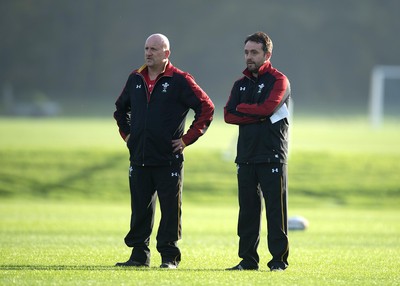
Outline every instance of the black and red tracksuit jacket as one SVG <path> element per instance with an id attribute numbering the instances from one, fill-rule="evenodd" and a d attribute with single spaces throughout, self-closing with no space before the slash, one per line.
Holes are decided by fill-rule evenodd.
<path id="1" fill-rule="evenodd" d="M 288 118 L 281 119 L 273 124 L 269 117 L 284 104 L 288 105 L 290 94 L 290 83 L 286 76 L 273 67 L 269 60 L 260 67 L 257 78 L 253 77 L 251 73 L 246 68 L 243 72 L 244 76 L 234 83 L 230 96 L 224 110 L 224 118 L 226 123 L 239 125 L 239 134 L 238 138 L 236 163 L 286 163 L 288 150 L 288 131 L 289 123 Z"/>
<path id="2" fill-rule="evenodd" d="M 168 62 L 164 72 L 157 77 L 153 90 L 150 95 L 145 78 L 147 71 L 146 64 L 131 73 L 123 90 L 116 102 L 116 109 L 114 116 L 123 140 L 130 134 L 127 144 L 130 151 L 130 160 L 133 165 L 148 166 L 155 166 L 170 165 L 176 162 L 183 162 L 183 154 L 173 154 L 172 140 L 181 138 L 186 146 L 193 143 L 206 132 L 213 118 L 214 106 L 210 98 L 197 84 L 191 75 L 178 69 Z M 190 108 L 195 112 L 194 119 L 189 129 L 185 133 L 185 119 Z"/>

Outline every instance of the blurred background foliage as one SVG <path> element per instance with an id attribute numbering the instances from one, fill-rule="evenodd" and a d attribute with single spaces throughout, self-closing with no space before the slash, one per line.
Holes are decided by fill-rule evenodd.
<path id="1" fill-rule="evenodd" d="M 243 47 L 244 38 L 249 34 L 259 30 L 267 32 L 274 42 L 272 64 L 290 77 L 297 113 L 328 114 L 367 113 L 371 69 L 377 65 L 400 65 L 400 39 L 397 35 L 400 27 L 400 0 L 355 0 L 351 1 L 303 0 L 196 1 L 174 0 L 167 1 L 95 0 L 71 1 L 37 0 L 0 0 L 0 90 L 4 98 L 1 102 L 0 115 L 7 113 L 7 107 L 25 102 L 36 102 L 39 94 L 41 102 L 44 98 L 62 107 L 53 111 L 58 114 L 60 109 L 64 115 L 87 115 L 108 116 L 112 113 L 114 101 L 121 91 L 129 73 L 143 63 L 143 46 L 148 35 L 159 31 L 170 38 L 172 51 L 171 62 L 180 68 L 189 71 L 217 105 L 217 115 L 221 114 L 234 80 L 238 78 L 244 68 Z M 389 112 L 396 113 L 400 102 L 398 81 L 388 85 L 392 90 L 386 97 L 391 103 L 386 107 Z M 27 109 L 22 109 L 21 114 L 28 113 Z"/>

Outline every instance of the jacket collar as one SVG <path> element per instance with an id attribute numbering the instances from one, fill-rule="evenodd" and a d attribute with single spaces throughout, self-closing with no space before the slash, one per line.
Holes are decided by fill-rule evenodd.
<path id="1" fill-rule="evenodd" d="M 170 61 L 169 60 L 165 67 L 163 71 L 158 77 L 163 76 L 169 76 L 169 77 L 173 75 L 174 66 L 172 65 Z M 137 71 L 137 73 L 142 74 L 140 75 L 144 76 L 148 74 L 148 68 L 146 64 L 143 64 Z"/>

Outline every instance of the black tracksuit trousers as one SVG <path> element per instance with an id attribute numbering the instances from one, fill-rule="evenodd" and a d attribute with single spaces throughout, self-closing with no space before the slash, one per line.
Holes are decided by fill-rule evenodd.
<path id="1" fill-rule="evenodd" d="M 242 258 L 241 265 L 245 268 L 258 269 L 259 257 L 257 250 L 260 239 L 260 235 L 262 211 L 262 199 L 265 198 L 268 238 L 268 248 L 273 258 L 268 263 L 268 267 L 276 266 L 285 269 L 288 265 L 287 257 L 288 259 L 289 249 L 287 231 L 287 165 L 279 163 L 265 163 L 261 164 L 238 164 L 238 183 L 239 213 L 238 226 L 239 246 L 239 257 Z"/>
<path id="2" fill-rule="evenodd" d="M 146 167 L 131 165 L 129 171 L 129 178 L 131 197 L 131 215 L 130 230 L 125 238 L 126 245 L 133 248 L 130 259 L 149 265 L 150 263 L 150 251 L 149 247 L 150 239 L 153 227 L 157 196 L 159 201 L 161 213 L 161 217 L 156 238 L 157 240 L 157 250 L 161 254 L 162 262 L 172 262 L 178 265 L 181 259 L 181 254 L 176 242 L 181 238 L 181 200 L 183 177 L 183 163 L 179 163 L 171 166 L 156 166 Z"/>

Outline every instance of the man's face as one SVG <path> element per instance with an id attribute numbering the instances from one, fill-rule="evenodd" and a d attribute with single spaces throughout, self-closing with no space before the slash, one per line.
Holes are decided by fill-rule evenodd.
<path id="1" fill-rule="evenodd" d="M 248 41 L 245 45 L 244 49 L 245 57 L 246 64 L 249 71 L 253 73 L 258 73 L 259 68 L 264 64 L 267 59 L 269 59 L 270 55 L 269 53 L 265 53 L 262 48 L 262 44 L 250 41 Z"/>
<path id="2" fill-rule="evenodd" d="M 155 36 L 148 38 L 145 44 L 145 64 L 149 67 L 155 67 L 164 66 L 164 65 L 168 58 L 169 52 L 170 51 L 165 50 L 163 46 L 161 38 L 157 37 L 158 36 Z"/>

